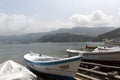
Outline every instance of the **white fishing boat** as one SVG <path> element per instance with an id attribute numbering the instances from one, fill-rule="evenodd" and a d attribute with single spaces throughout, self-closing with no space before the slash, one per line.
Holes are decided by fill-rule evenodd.
<path id="1" fill-rule="evenodd" d="M 103 40 L 105 44 L 106 45 L 110 45 L 108 46 L 113 45 L 120 45 L 120 41 L 118 40 L 111 40 L 105 39 Z"/>
<path id="2" fill-rule="evenodd" d="M 73 80 L 76 73 L 78 69 L 80 62 L 80 56 L 76 56 L 64 58 L 53 57 L 44 55 L 38 54 L 31 52 L 33 53 L 29 53 L 25 55 L 24 54 L 24 58 L 30 68 L 34 70 L 39 72 L 48 74 L 56 76 L 60 78 L 62 78 L 62 80 Z"/>
<path id="3" fill-rule="evenodd" d="M 0 80 L 37 80 L 37 76 L 30 71 L 24 66 L 15 62 L 11 60 L 9 60 L 1 64 L 0 65 Z"/>
<path id="4" fill-rule="evenodd" d="M 111 63 L 115 64 L 119 64 L 120 62 L 120 47 L 118 46 L 114 47 L 98 47 L 91 51 L 83 50 L 85 51 L 79 50 L 75 50 L 69 49 L 65 50 L 67 51 L 69 56 L 75 56 L 81 54 L 82 54 L 82 60 L 84 61 L 93 62 L 106 63 L 109 64 L 109 63 L 113 64 Z"/>

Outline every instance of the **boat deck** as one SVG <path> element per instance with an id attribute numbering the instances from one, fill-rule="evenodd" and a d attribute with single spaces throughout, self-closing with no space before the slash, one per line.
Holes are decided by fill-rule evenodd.
<path id="1" fill-rule="evenodd" d="M 120 67 L 118 66 L 112 66 L 99 64 L 95 63 L 87 62 L 81 62 L 81 63 L 78 69 L 78 72 L 76 73 L 75 80 L 120 80 Z"/>

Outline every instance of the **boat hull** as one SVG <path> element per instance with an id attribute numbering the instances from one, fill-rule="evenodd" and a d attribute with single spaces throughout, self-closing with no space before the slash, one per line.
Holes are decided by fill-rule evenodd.
<path id="1" fill-rule="evenodd" d="M 46 80 L 48 79 L 51 80 L 57 80 L 55 79 L 60 80 L 74 80 L 74 77 L 70 77 L 66 76 L 58 75 L 48 73 L 44 73 L 37 70 L 33 69 L 32 68 L 28 66 L 29 69 L 37 75 L 38 75 Z"/>
<path id="2" fill-rule="evenodd" d="M 28 66 L 32 69 L 39 72 L 48 74 L 55 75 L 55 76 L 63 78 L 63 80 L 69 80 L 67 79 L 72 80 L 73 80 L 74 77 L 78 69 L 80 62 L 80 56 L 77 56 L 77 58 L 75 58 L 59 61 L 51 62 L 47 62 L 43 63 L 45 62 L 41 63 L 32 61 L 25 59 L 25 61 L 26 61 Z"/>
<path id="3" fill-rule="evenodd" d="M 68 55 L 73 56 L 75 56 L 81 54 L 82 54 L 81 58 L 82 56 L 82 61 L 93 62 L 100 63 L 109 64 L 113 64 L 117 65 L 120 64 L 120 51 L 115 51 L 111 52 L 113 51 L 109 52 L 90 52 L 92 53 L 88 52 L 90 53 L 84 52 L 81 53 L 80 51 L 78 52 L 74 52 L 70 51 L 72 52 L 68 52 Z"/>
<path id="4" fill-rule="evenodd" d="M 86 62 L 90 62 L 103 64 L 108 65 L 120 66 L 120 61 L 111 61 L 113 60 L 109 61 L 99 60 L 95 60 L 83 59 L 82 61 Z"/>
<path id="5" fill-rule="evenodd" d="M 93 60 L 104 61 L 120 61 L 120 52 L 119 51 L 117 52 L 105 52 L 91 53 L 87 53 L 83 54 L 83 59 L 89 60 Z"/>

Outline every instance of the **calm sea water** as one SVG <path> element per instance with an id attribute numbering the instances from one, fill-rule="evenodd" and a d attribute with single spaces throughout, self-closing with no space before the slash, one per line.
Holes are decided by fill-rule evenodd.
<path id="1" fill-rule="evenodd" d="M 103 45 L 103 43 L 97 42 L 67 42 L 67 43 L 65 42 L 63 43 L 38 43 L 22 44 L 0 44 L 0 63 L 4 62 L 8 60 L 13 60 L 24 65 L 25 65 L 25 62 L 23 58 L 24 55 L 29 52 L 32 51 L 36 53 L 40 53 L 42 54 L 56 56 L 64 55 L 68 54 L 64 51 L 68 48 L 73 49 L 79 49 L 84 48 L 86 44 L 92 46 L 97 46 L 101 45 L 99 46 Z"/>

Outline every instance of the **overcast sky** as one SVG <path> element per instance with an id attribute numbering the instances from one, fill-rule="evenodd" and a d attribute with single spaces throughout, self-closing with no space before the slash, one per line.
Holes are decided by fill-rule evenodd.
<path id="1" fill-rule="evenodd" d="M 96 27 L 111 26 L 118 27 L 120 24 L 120 0 L 0 0 L 0 35 L 20 34 L 26 33 L 41 32 L 45 32 L 58 29 L 61 28 L 81 27 Z"/>

